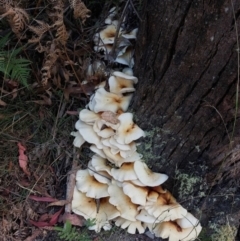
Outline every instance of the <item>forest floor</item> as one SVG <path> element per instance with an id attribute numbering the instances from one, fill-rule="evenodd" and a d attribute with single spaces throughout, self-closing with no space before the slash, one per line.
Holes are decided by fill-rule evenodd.
<path id="1" fill-rule="evenodd" d="M 5 1 L 5 5 L 0 6 L 0 13 L 3 17 L 0 23 L 0 52 L 1 58 L 7 60 L 7 65 L 0 61 L 0 185 L 0 233 L 3 241 L 64 240 L 60 238 L 60 231 L 55 231 L 54 226 L 63 227 L 63 223 L 58 221 L 63 212 L 66 196 L 67 178 L 71 172 L 73 156 L 73 139 L 70 135 L 78 118 L 78 111 L 85 106 L 89 99 L 85 92 L 92 91 L 96 82 L 101 80 L 97 74 L 87 79 L 94 86 L 87 86 L 83 90 L 80 83 L 86 76 L 86 70 L 90 61 L 99 58 L 99 54 L 94 52 L 92 40 L 94 34 L 103 25 L 104 19 L 110 8 L 115 6 L 122 10 L 127 1 L 86 1 L 87 10 L 82 7 L 80 13 L 73 7 L 75 15 L 80 14 L 80 19 L 74 19 L 72 10 L 68 1 L 34 1 L 24 0 L 17 6 L 12 4 L 12 1 Z M 124 230 L 116 228 L 109 232 L 102 232 L 98 234 L 92 231 L 88 231 L 86 227 L 77 227 L 79 235 L 78 240 L 84 241 L 91 240 L 97 241 L 104 240 L 123 240 L 134 241 L 153 240 L 144 235 L 130 235 Z M 84 153 L 88 153 L 87 148 L 83 147 L 78 153 L 80 157 L 77 166 L 85 168 L 89 159 Z M 23 59 L 18 66 L 17 59 Z M 18 69 L 14 72 L 11 65 Z M 62 200 L 56 204 L 56 200 Z M 84 225 L 80 221 L 79 226 Z"/>

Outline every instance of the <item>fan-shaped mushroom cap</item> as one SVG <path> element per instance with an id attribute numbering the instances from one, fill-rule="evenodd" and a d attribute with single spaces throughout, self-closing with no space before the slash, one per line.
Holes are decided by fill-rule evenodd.
<path id="1" fill-rule="evenodd" d="M 106 159 L 106 156 L 102 150 L 97 148 L 96 145 L 91 145 L 90 148 L 90 150 L 98 155 L 103 158 Z"/>
<path id="2" fill-rule="evenodd" d="M 114 71 L 112 75 L 116 77 L 122 78 L 125 79 L 132 80 L 133 83 L 136 84 L 138 83 L 138 78 L 134 76 L 118 71 Z M 130 68 L 125 68 L 124 67 L 125 71 L 133 70 Z"/>
<path id="3" fill-rule="evenodd" d="M 120 94 L 128 92 L 132 92 L 136 90 L 135 89 L 132 85 L 138 82 L 138 80 L 136 77 L 128 75 L 118 71 L 115 71 L 109 79 L 108 81 L 109 85 L 110 92 L 113 93 Z"/>
<path id="4" fill-rule="evenodd" d="M 101 183 L 108 184 L 110 183 L 112 178 L 107 172 L 103 171 L 97 171 L 93 173 L 93 175 L 96 180 Z"/>
<path id="5" fill-rule="evenodd" d="M 155 225 L 152 230 L 154 233 L 156 237 L 160 237 L 164 239 L 169 237 L 169 241 L 191 241 L 196 239 L 202 228 L 200 224 L 199 224 L 195 227 L 185 228 L 181 228 L 177 223 L 172 221 L 167 221 L 169 222 L 162 222 Z"/>
<path id="6" fill-rule="evenodd" d="M 137 176 L 134 170 L 134 163 L 123 163 L 121 167 L 119 169 L 113 168 L 111 170 L 111 174 L 115 180 L 117 180 L 121 182 L 130 180 L 134 180 L 137 179 Z"/>
<path id="7" fill-rule="evenodd" d="M 94 112 L 87 109 L 84 109 L 80 111 L 79 115 L 79 119 L 84 122 L 88 124 L 93 124 L 96 120 L 100 119 L 100 118 L 99 114 L 94 113 Z"/>
<path id="8" fill-rule="evenodd" d="M 98 182 L 94 177 L 95 176 L 91 176 L 88 170 L 78 170 L 76 176 L 76 185 L 77 189 L 84 193 L 86 193 L 86 196 L 89 197 L 98 199 L 100 198 L 109 196 L 108 190 L 108 186 L 109 185 Z"/>
<path id="9" fill-rule="evenodd" d="M 127 232 L 131 234 L 135 234 L 137 230 L 140 234 L 144 233 L 145 229 L 142 225 L 140 221 L 136 220 L 138 221 L 130 221 L 125 219 L 121 217 L 119 217 L 115 219 L 115 225 L 119 227 L 119 226 L 123 229 L 129 228 L 127 230 Z"/>
<path id="10" fill-rule="evenodd" d="M 130 46 L 126 46 L 120 51 L 119 52 L 116 59 L 115 58 L 115 62 L 125 65 L 130 66 L 128 67 L 133 68 L 134 64 L 134 57 L 133 59 L 134 49 Z"/>
<path id="11" fill-rule="evenodd" d="M 113 21 L 112 24 L 106 26 L 106 28 L 101 31 L 100 31 L 99 35 L 100 39 L 100 44 L 113 44 L 115 39 L 117 27 L 118 21 Z M 97 45 L 96 41 L 95 39 L 95 44 Z"/>
<path id="12" fill-rule="evenodd" d="M 112 205 L 116 206 L 120 213 L 120 216 L 128 220 L 132 221 L 136 221 L 136 215 L 138 214 L 137 205 L 132 203 L 130 199 L 127 195 L 125 195 L 121 187 L 119 187 L 115 182 L 111 182 L 113 183 L 109 185 L 108 190 L 110 196 L 109 201 Z"/>
<path id="13" fill-rule="evenodd" d="M 154 224 L 158 222 L 158 221 L 155 217 L 151 215 L 144 209 L 142 209 L 138 215 L 137 214 L 136 219 L 144 223 L 149 223 Z"/>
<path id="14" fill-rule="evenodd" d="M 147 186 L 151 186 L 152 187 L 160 185 L 165 182 L 168 178 L 168 176 L 164 174 L 159 173 L 155 173 L 150 170 L 144 162 L 138 160 L 134 162 L 134 169 L 136 173 L 138 178 L 141 182 Z"/>
<path id="15" fill-rule="evenodd" d="M 82 216 L 86 219 L 95 219 L 95 225 L 92 226 L 88 229 L 94 230 L 98 232 L 103 228 L 108 231 L 110 226 L 109 221 L 119 216 L 120 212 L 116 209 L 117 208 L 109 203 L 109 198 L 104 198 L 100 199 L 99 205 L 99 209 L 96 204 L 95 199 L 87 197 L 75 187 L 73 196 L 72 207 L 72 211 L 77 214 Z"/>
<path id="16" fill-rule="evenodd" d="M 114 154 L 116 155 L 112 154 L 112 153 L 110 148 L 105 148 L 107 147 L 103 148 L 103 152 L 104 152 L 108 160 L 114 164 L 118 167 L 120 167 L 123 163 L 128 162 L 136 162 L 134 161 L 139 160 L 141 159 L 141 155 L 139 153 L 135 152 L 133 153 L 131 157 L 129 157 L 126 159 L 121 156 L 120 153 Z"/>
<path id="17" fill-rule="evenodd" d="M 142 187 L 147 186 L 141 182 L 137 179 L 135 180 L 131 180 L 130 182 L 137 186 L 138 186 Z"/>
<path id="18" fill-rule="evenodd" d="M 124 113 L 120 115 L 119 116 L 118 118 L 120 122 L 120 125 L 118 129 L 117 130 L 115 137 L 116 141 L 121 144 L 128 144 L 135 140 L 136 140 L 141 137 L 145 136 L 145 135 L 144 131 L 135 124 L 134 123 L 132 119 L 133 119 L 133 114 L 131 113 Z"/>
<path id="19" fill-rule="evenodd" d="M 198 225 L 199 221 L 198 219 L 194 217 L 191 213 L 188 212 L 183 218 L 177 219 L 176 218 L 176 223 L 182 228 L 190 228 Z"/>
<path id="20" fill-rule="evenodd" d="M 147 201 L 154 202 L 156 202 L 159 196 L 159 194 L 158 193 L 154 191 L 150 191 L 148 194 L 147 199 Z"/>
<path id="21" fill-rule="evenodd" d="M 103 171 L 107 172 L 111 177 L 111 167 L 107 164 L 107 160 L 106 159 L 101 157 L 97 155 L 94 155 L 91 160 L 90 162 L 93 167 L 96 171 Z"/>
<path id="22" fill-rule="evenodd" d="M 124 38 L 131 39 L 136 39 L 137 34 L 138 30 L 138 28 L 136 28 L 131 31 L 127 33 L 123 33 L 122 35 Z"/>
<path id="23" fill-rule="evenodd" d="M 143 205 L 143 207 L 146 203 L 146 199 L 149 191 L 149 188 L 145 187 L 134 186 L 133 184 L 127 182 L 123 182 L 123 191 L 125 194 L 126 195 L 131 198 L 132 203 L 138 204 L 139 205 Z"/>
<path id="24" fill-rule="evenodd" d="M 94 46 L 94 51 L 98 52 L 103 51 L 105 55 L 107 52 L 109 54 L 112 50 L 112 46 L 113 48 L 112 44 L 103 44 L 99 43 L 99 45 Z"/>
<path id="25" fill-rule="evenodd" d="M 146 205 L 139 207 L 139 209 L 145 209 L 148 213 L 156 218 L 160 221 L 166 221 L 175 220 L 183 217 L 187 215 L 187 210 L 183 208 L 180 204 L 178 204 L 173 196 L 168 192 L 167 193 L 161 194 L 158 197 L 157 201 L 152 202 L 147 200 Z"/>
<path id="26" fill-rule="evenodd" d="M 127 111 L 125 110 L 127 110 L 130 103 L 130 101 L 132 97 L 132 95 L 123 96 L 108 92 L 103 88 L 99 88 L 96 92 L 94 98 L 93 106 L 92 110 L 97 113 L 103 111 L 111 111 L 115 113 L 119 110 Z"/>
<path id="27" fill-rule="evenodd" d="M 83 144 L 85 141 L 85 140 L 82 136 L 79 131 L 75 132 L 71 132 L 71 135 L 75 137 L 73 143 L 74 146 L 80 148 Z"/>
<path id="28" fill-rule="evenodd" d="M 75 125 L 75 128 L 79 131 L 81 135 L 84 139 L 86 141 L 89 143 L 94 144 L 98 147 L 96 148 L 102 149 L 103 147 L 100 137 L 94 132 L 93 128 L 94 127 L 85 123 L 80 120 L 78 120 Z"/>
<path id="29" fill-rule="evenodd" d="M 127 74 L 125 75 L 133 76 L 133 72 L 132 68 L 126 67 L 122 70 L 122 73 Z"/>

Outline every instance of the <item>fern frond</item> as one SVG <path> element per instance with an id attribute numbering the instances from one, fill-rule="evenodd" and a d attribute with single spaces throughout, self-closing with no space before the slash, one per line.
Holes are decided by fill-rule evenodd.
<path id="1" fill-rule="evenodd" d="M 44 33 L 45 33 L 51 28 L 48 24 L 43 21 L 37 20 L 35 18 L 35 21 L 40 25 L 36 26 L 28 26 L 30 30 L 31 31 L 37 35 L 37 37 L 36 38 L 32 37 L 34 38 L 28 40 L 28 42 L 32 43 L 35 42 L 33 43 L 37 42 L 40 42 L 41 39 Z"/>
<path id="2" fill-rule="evenodd" d="M 85 23 L 86 19 L 90 17 L 90 14 L 91 12 L 81 0 L 69 0 L 70 6 L 73 10 L 74 12 L 74 17 L 75 19 L 79 18 L 81 19 L 83 24 Z"/>

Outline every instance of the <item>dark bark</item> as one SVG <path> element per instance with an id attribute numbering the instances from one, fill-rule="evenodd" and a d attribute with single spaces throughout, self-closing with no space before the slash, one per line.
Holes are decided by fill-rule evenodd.
<path id="1" fill-rule="evenodd" d="M 149 0 L 143 2 L 143 13 L 137 43 L 135 72 L 139 79 L 139 82 L 132 106 L 138 123 L 148 134 L 139 148 L 146 160 L 153 170 L 167 173 L 171 177 L 167 185 L 182 202 L 182 204 L 192 210 L 199 208 L 197 215 L 201 215 L 203 226 L 209 226 L 209 222 L 215 222 L 222 211 L 222 217 L 234 217 L 234 226 L 238 225 L 240 210 L 239 199 L 240 190 L 239 185 L 240 159 L 238 114 L 235 121 L 236 90 L 238 75 L 238 61 L 236 28 L 234 18 L 234 13 L 237 20 L 238 31 L 240 31 L 240 1 L 233 0 L 234 11 L 229 0 L 198 1 L 194 0 L 173 1 L 161 0 Z M 184 175 L 190 179 L 192 186 L 182 195 L 178 192 L 186 185 Z M 233 133 L 234 121 L 237 125 Z M 233 136 L 231 146 L 229 139 Z M 179 174 L 176 180 L 176 169 Z"/>

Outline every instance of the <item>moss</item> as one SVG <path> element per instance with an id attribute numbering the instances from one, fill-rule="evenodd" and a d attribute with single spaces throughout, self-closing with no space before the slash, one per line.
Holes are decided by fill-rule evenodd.
<path id="1" fill-rule="evenodd" d="M 181 198 L 183 198 L 187 196 L 193 192 L 194 190 L 195 185 L 201 182 L 203 180 L 199 177 L 195 176 L 184 173 L 180 173 L 180 171 L 178 170 L 176 170 L 176 174 L 175 178 L 178 182 L 179 183 L 179 187 L 178 191 L 180 199 Z"/>
<path id="2" fill-rule="evenodd" d="M 220 225 L 222 226 L 212 224 L 210 228 L 213 229 L 214 232 L 211 236 L 211 241 L 235 241 L 235 239 L 237 232 L 237 228 L 235 226 L 231 226 L 228 221 L 225 225 Z"/>

